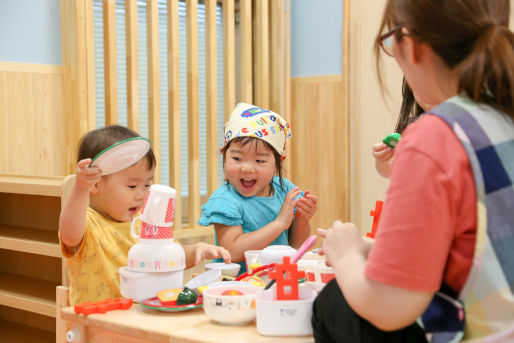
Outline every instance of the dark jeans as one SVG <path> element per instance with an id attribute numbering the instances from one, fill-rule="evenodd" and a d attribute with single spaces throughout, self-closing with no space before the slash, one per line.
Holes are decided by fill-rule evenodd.
<path id="1" fill-rule="evenodd" d="M 314 302 L 312 322 L 315 342 L 322 343 L 328 342 L 347 343 L 369 342 L 376 343 L 399 343 L 404 342 L 408 343 L 427 342 L 424 331 L 420 326 L 415 323 L 403 329 L 390 332 L 383 331 L 375 327 L 370 323 L 362 318 L 352 310 L 344 298 L 338 285 L 334 279 L 324 287 Z"/>

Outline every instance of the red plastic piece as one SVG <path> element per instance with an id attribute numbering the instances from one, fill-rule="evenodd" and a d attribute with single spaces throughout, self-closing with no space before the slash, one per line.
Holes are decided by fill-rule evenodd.
<path id="1" fill-rule="evenodd" d="M 235 281 L 239 281 L 248 276 L 254 275 L 255 274 L 261 271 L 272 268 L 275 266 L 275 263 L 274 263 L 266 265 L 262 266 L 261 266 L 253 270 L 250 271 L 252 272 L 248 272 L 248 271 L 242 274 L 235 278 Z"/>
<path id="2" fill-rule="evenodd" d="M 120 309 L 121 310 L 125 310 L 129 309 L 132 305 L 133 299 L 118 298 L 114 299 L 106 299 L 102 301 L 90 302 L 85 302 L 74 306 L 75 313 L 85 315 L 85 316 L 96 313 L 105 313 L 109 311 Z"/>
<path id="3" fill-rule="evenodd" d="M 373 217 L 372 231 L 367 233 L 367 237 L 374 238 L 376 234 L 381 212 L 383 205 L 383 201 L 376 201 L 376 205 L 375 210 L 370 211 L 370 216 L 374 216 Z"/>
<path id="4" fill-rule="evenodd" d="M 298 279 L 305 278 L 305 271 L 298 271 L 296 264 L 291 264 L 289 255 L 283 258 L 283 264 L 276 264 L 275 270 L 269 272 L 268 274 L 269 278 L 276 280 L 276 296 L 277 300 L 299 300 L 298 289 Z"/>

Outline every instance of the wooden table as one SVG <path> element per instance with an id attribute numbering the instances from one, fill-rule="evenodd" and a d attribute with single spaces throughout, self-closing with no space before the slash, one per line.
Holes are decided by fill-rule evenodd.
<path id="1" fill-rule="evenodd" d="M 62 319 L 69 321 L 68 329 L 80 330 L 81 340 L 76 342 L 103 343 L 121 342 L 125 343 L 148 342 L 165 342 L 190 343 L 203 342 L 244 343 L 248 342 L 265 343 L 270 342 L 303 343 L 315 341 L 312 336 L 294 337 L 268 337 L 260 335 L 257 330 L 255 321 L 245 325 L 234 326 L 218 324 L 205 315 L 204 310 L 200 308 L 182 312 L 162 312 L 142 307 L 138 304 L 134 304 L 129 310 L 118 310 L 105 313 L 86 316 L 75 314 L 73 307 L 62 308 Z"/>

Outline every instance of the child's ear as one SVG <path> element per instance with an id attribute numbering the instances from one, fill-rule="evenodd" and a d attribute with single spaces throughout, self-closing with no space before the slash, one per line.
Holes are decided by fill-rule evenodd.
<path id="1" fill-rule="evenodd" d="M 99 182 L 101 181 L 96 182 L 90 189 L 90 193 L 92 194 L 96 194 L 95 195 L 99 193 Z"/>
<path id="2" fill-rule="evenodd" d="M 286 158 L 288 156 L 284 155 L 281 155 L 280 158 L 280 162 L 283 162 Z"/>

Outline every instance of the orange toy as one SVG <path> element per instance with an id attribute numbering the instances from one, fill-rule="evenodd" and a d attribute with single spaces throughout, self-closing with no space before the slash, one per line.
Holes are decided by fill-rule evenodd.
<path id="1" fill-rule="evenodd" d="M 373 217 L 372 231 L 367 233 L 366 236 L 371 238 L 375 238 L 376 233 L 380 217 L 383 204 L 383 201 L 376 201 L 376 205 L 375 210 L 370 211 L 370 216 L 374 216 Z"/>
<path id="2" fill-rule="evenodd" d="M 235 290 L 225 290 L 225 291 L 220 294 L 222 295 L 242 295 L 244 294 L 239 291 Z"/>
<path id="3" fill-rule="evenodd" d="M 291 264 L 289 255 L 283 258 L 283 264 L 276 264 L 275 270 L 268 273 L 269 277 L 276 280 L 276 300 L 299 300 L 298 289 L 298 278 L 305 278 L 305 271 L 298 271 L 296 264 Z"/>
<path id="4" fill-rule="evenodd" d="M 126 310 L 130 308 L 133 302 L 133 299 L 118 298 L 114 299 L 106 299 L 102 301 L 90 302 L 85 302 L 74 306 L 74 311 L 78 314 L 82 314 L 86 316 L 90 314 L 99 313 L 105 313 L 109 311 L 120 309 L 122 310 Z"/>

